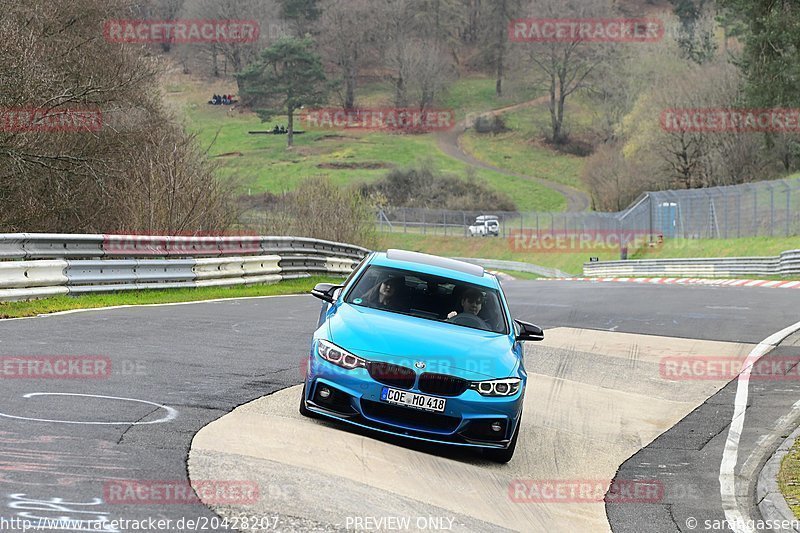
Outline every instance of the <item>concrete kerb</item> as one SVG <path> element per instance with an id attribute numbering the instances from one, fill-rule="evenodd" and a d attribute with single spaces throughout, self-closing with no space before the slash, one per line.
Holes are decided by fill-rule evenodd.
<path id="1" fill-rule="evenodd" d="M 781 492 L 777 479 L 782 460 L 790 450 L 800 435 L 800 428 L 796 428 L 792 434 L 781 443 L 773 455 L 766 463 L 759 474 L 756 487 L 756 494 L 759 510 L 765 520 L 780 522 L 797 523 L 798 519 L 791 510 Z M 778 531 L 787 531 L 800 532 L 798 526 L 788 530 L 775 530 Z"/>

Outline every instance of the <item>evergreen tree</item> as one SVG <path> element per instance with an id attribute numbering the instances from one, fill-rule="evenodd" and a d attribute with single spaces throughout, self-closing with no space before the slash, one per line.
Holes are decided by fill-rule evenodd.
<path id="1" fill-rule="evenodd" d="M 287 145 L 290 149 L 293 145 L 295 111 L 305 106 L 312 106 L 324 103 L 328 89 L 321 60 L 314 50 L 314 43 L 312 39 L 283 38 L 262 52 L 258 60 L 237 76 L 250 100 L 249 101 L 262 121 L 267 121 L 276 115 L 283 114 L 288 115 L 288 138 Z"/>

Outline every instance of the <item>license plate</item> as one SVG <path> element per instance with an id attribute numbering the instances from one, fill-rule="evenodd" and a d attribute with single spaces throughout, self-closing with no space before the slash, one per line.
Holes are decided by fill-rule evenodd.
<path id="1" fill-rule="evenodd" d="M 381 400 L 385 402 L 433 412 L 444 412 L 446 405 L 445 399 L 400 390 L 384 387 L 381 394 Z"/>

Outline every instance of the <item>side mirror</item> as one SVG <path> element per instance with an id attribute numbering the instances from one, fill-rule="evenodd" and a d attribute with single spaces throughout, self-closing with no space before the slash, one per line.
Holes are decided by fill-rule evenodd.
<path id="1" fill-rule="evenodd" d="M 519 331 L 516 337 L 516 341 L 540 341 L 544 340 L 544 331 L 539 326 L 521 321 L 515 321 Z"/>
<path id="2" fill-rule="evenodd" d="M 314 296 L 326 302 L 331 303 L 335 302 L 335 292 L 343 287 L 340 286 L 326 283 L 322 283 L 315 286 L 311 293 Z"/>

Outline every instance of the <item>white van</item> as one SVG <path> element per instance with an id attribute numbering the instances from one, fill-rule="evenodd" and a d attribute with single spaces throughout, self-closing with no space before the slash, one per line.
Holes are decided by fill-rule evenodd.
<path id="1" fill-rule="evenodd" d="M 470 236 L 499 236 L 500 228 L 499 218 L 497 216 L 489 215 L 481 215 L 476 218 L 475 223 L 468 228 Z"/>

